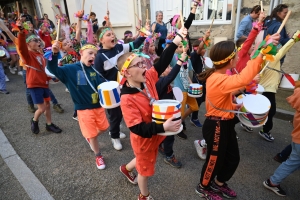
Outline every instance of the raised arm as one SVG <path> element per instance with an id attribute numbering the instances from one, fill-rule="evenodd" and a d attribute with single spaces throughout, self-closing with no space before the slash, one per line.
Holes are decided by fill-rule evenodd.
<path id="1" fill-rule="evenodd" d="M 5 32 L 11 40 L 15 43 L 17 38 L 16 38 L 4 23 L 2 19 L 0 19 L 0 30 L 1 28 L 4 32 L 5 30 Z"/>
<path id="2" fill-rule="evenodd" d="M 87 21 L 87 41 L 88 43 L 92 43 L 93 41 L 93 29 L 91 19 Z"/>
<path id="3" fill-rule="evenodd" d="M 78 19 L 77 25 L 76 28 L 76 34 L 75 38 L 77 42 L 80 42 L 81 33 L 82 23 L 82 18 L 84 14 L 84 12 L 82 9 L 80 12 L 79 10 Z"/>

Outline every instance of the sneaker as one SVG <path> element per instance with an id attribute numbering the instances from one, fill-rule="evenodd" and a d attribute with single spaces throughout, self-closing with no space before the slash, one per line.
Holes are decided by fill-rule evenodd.
<path id="1" fill-rule="evenodd" d="M 147 197 L 142 195 L 141 193 L 138 198 L 138 200 L 154 200 L 154 198 L 152 196 L 148 195 Z"/>
<path id="2" fill-rule="evenodd" d="M 0 93 L 4 94 L 8 94 L 10 93 L 6 90 L 0 90 Z"/>
<path id="3" fill-rule="evenodd" d="M 198 184 L 195 190 L 196 194 L 197 194 L 201 197 L 206 199 L 207 200 L 222 200 L 222 198 L 218 195 L 211 189 L 207 189 L 202 187 Z"/>
<path id="4" fill-rule="evenodd" d="M 21 70 L 20 72 L 19 70 L 18 75 L 23 76 L 23 72 Z"/>
<path id="5" fill-rule="evenodd" d="M 90 143 L 90 138 L 85 138 L 90 147 L 92 151 L 94 151 Z"/>
<path id="6" fill-rule="evenodd" d="M 182 123 L 183 127 L 183 130 L 186 130 L 186 125 L 184 121 Z"/>
<path id="7" fill-rule="evenodd" d="M 194 145 L 196 149 L 198 155 L 201 159 L 205 160 L 206 158 L 206 149 L 207 151 L 206 145 L 202 146 L 201 144 L 201 140 L 195 140 L 194 143 Z"/>
<path id="8" fill-rule="evenodd" d="M 126 138 L 126 135 L 122 132 L 121 131 L 119 136 L 121 140 L 122 139 Z M 109 132 L 109 135 L 111 135 L 111 132 Z"/>
<path id="9" fill-rule="evenodd" d="M 38 124 L 38 121 L 33 121 L 33 117 L 31 120 L 31 129 L 32 133 L 37 134 L 40 132 Z"/>
<path id="10" fill-rule="evenodd" d="M 72 118 L 77 121 L 78 121 L 77 111 L 75 111 Z"/>
<path id="11" fill-rule="evenodd" d="M 59 127 L 52 123 L 51 124 L 51 125 L 46 124 L 46 130 L 49 131 L 56 133 L 61 133 L 62 131 Z"/>
<path id="12" fill-rule="evenodd" d="M 96 165 L 98 169 L 105 169 L 106 166 L 104 160 L 103 156 L 97 156 L 96 159 Z"/>
<path id="13" fill-rule="evenodd" d="M 200 119 L 190 119 L 190 123 L 196 127 L 202 127 L 202 125 L 199 120 Z"/>
<path id="14" fill-rule="evenodd" d="M 112 138 L 111 140 L 114 148 L 117 150 L 121 150 L 122 149 L 122 145 L 120 141 L 120 139 L 116 138 L 118 139 L 114 139 Z"/>
<path id="15" fill-rule="evenodd" d="M 217 185 L 214 180 L 213 182 L 212 180 L 211 189 L 215 191 L 215 192 L 219 192 L 222 193 L 223 196 L 227 198 L 235 198 L 237 196 L 236 192 L 228 187 L 226 183 L 225 183 L 221 186 Z"/>
<path id="16" fill-rule="evenodd" d="M 126 169 L 126 165 L 121 165 L 120 167 L 120 171 L 128 180 L 130 182 L 133 184 L 137 184 L 137 177 L 134 173 L 133 171 L 129 171 Z"/>
<path id="17" fill-rule="evenodd" d="M 187 139 L 187 135 L 182 131 L 176 135 L 181 139 L 186 140 Z"/>
<path id="18" fill-rule="evenodd" d="M 165 156 L 165 154 L 164 149 L 162 145 L 159 145 L 158 151 L 161 155 Z"/>
<path id="19" fill-rule="evenodd" d="M 5 81 L 8 82 L 10 81 L 8 77 L 5 75 Z"/>
<path id="20" fill-rule="evenodd" d="M 274 139 L 275 138 L 271 136 L 271 133 L 266 133 L 261 130 L 260 132 L 259 130 L 259 135 L 265 139 L 266 140 L 270 142 L 272 142 Z"/>
<path id="21" fill-rule="evenodd" d="M 28 104 L 28 111 L 32 113 L 36 113 L 35 112 L 37 109 L 33 106 L 35 105 L 30 104 L 29 106 Z"/>
<path id="22" fill-rule="evenodd" d="M 280 186 L 281 185 L 274 186 L 272 185 L 269 179 L 265 181 L 264 180 L 263 184 L 266 188 L 272 191 L 276 194 L 280 196 L 286 196 L 286 192 L 283 190 L 282 189 Z"/>
<path id="23" fill-rule="evenodd" d="M 164 162 L 170 165 L 175 168 L 180 168 L 182 167 L 182 163 L 180 161 L 176 160 L 175 156 L 173 155 L 170 157 L 166 157 L 164 158 Z"/>
<path id="24" fill-rule="evenodd" d="M 67 89 L 66 87 L 65 92 L 69 93 L 68 87 Z"/>
<path id="25" fill-rule="evenodd" d="M 54 106 L 53 104 L 53 109 L 58 113 L 63 113 L 64 111 L 63 107 L 62 109 L 60 105 L 62 104 L 55 104 Z"/>
<path id="26" fill-rule="evenodd" d="M 276 155 L 273 159 L 278 162 L 281 163 L 286 161 L 286 159 L 282 158 L 280 153 L 276 154 Z"/>
<path id="27" fill-rule="evenodd" d="M 13 67 L 9 67 L 10 73 L 15 74 L 16 72 L 15 68 L 16 69 L 17 68 Z"/>
<path id="28" fill-rule="evenodd" d="M 253 132 L 253 129 L 241 123 L 242 124 L 240 124 L 243 129 L 248 132 Z"/>

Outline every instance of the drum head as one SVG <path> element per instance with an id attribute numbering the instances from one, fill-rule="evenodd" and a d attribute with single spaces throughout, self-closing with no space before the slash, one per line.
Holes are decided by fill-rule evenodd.
<path id="1" fill-rule="evenodd" d="M 205 60 L 204 60 L 206 67 L 211 68 L 213 67 L 213 63 L 211 59 L 209 57 L 205 57 Z"/>
<path id="2" fill-rule="evenodd" d="M 6 55 L 5 51 L 0 49 L 0 56 L 1 58 L 6 56 Z"/>
<path id="3" fill-rule="evenodd" d="M 180 88 L 178 87 L 174 87 L 173 89 L 173 93 L 176 100 L 180 102 L 184 101 L 183 100 L 183 94 Z"/>
<path id="4" fill-rule="evenodd" d="M 269 99 L 266 97 L 260 94 L 256 94 L 256 95 L 249 94 L 243 98 L 243 105 L 247 111 L 253 114 L 263 114 L 268 112 L 270 108 L 271 105 Z"/>

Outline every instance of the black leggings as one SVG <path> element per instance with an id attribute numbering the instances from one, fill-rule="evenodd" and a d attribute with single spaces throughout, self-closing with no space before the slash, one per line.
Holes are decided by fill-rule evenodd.
<path id="1" fill-rule="evenodd" d="M 266 123 L 263 127 L 263 132 L 268 133 L 272 130 L 273 126 L 273 117 L 275 116 L 276 112 L 276 102 L 275 93 L 271 92 L 263 92 L 263 94 L 261 94 L 268 98 L 271 104 L 271 106 L 268 114 L 268 118 Z"/>

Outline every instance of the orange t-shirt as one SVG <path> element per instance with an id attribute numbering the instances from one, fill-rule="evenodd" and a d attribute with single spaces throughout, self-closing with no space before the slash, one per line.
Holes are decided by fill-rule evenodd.
<path id="1" fill-rule="evenodd" d="M 253 79 L 260 71 L 263 59 L 259 56 L 253 60 L 249 61 L 246 66 L 239 75 L 235 74 L 230 76 L 226 74 L 222 74 L 217 72 L 215 72 L 207 79 L 206 84 L 206 109 L 207 111 L 206 116 L 213 116 L 225 118 L 230 119 L 234 118 L 234 113 L 217 110 L 213 106 L 220 109 L 229 110 L 236 110 L 236 104 L 232 104 L 232 95 L 231 93 L 250 83 Z"/>
<path id="2" fill-rule="evenodd" d="M 292 95 L 287 98 L 287 102 L 296 110 L 293 121 L 293 124 L 294 128 L 291 134 L 292 136 L 292 141 L 297 144 L 300 144 L 300 88 L 296 88 L 294 91 L 293 95 Z"/>
<path id="3" fill-rule="evenodd" d="M 160 143 L 164 140 L 165 136 L 153 135 L 152 138 L 144 138 L 134 133 L 130 132 L 130 138 L 132 147 L 137 160 L 136 164 L 136 168 L 139 174 L 146 176 L 152 176 L 154 173 L 154 167 L 158 151 L 158 147 Z M 123 94 L 121 97 L 121 107 L 124 119 L 127 127 L 131 127 L 139 124 L 143 122 L 149 123 L 152 122 L 152 106 L 148 103 L 150 103 L 149 99 L 140 92 L 133 94 Z M 151 67 L 146 73 L 146 84 L 150 94 L 153 98 L 158 99 L 158 96 L 155 85 L 158 80 L 158 74 L 154 67 Z M 144 90 L 145 94 L 147 94 L 145 88 Z"/>

